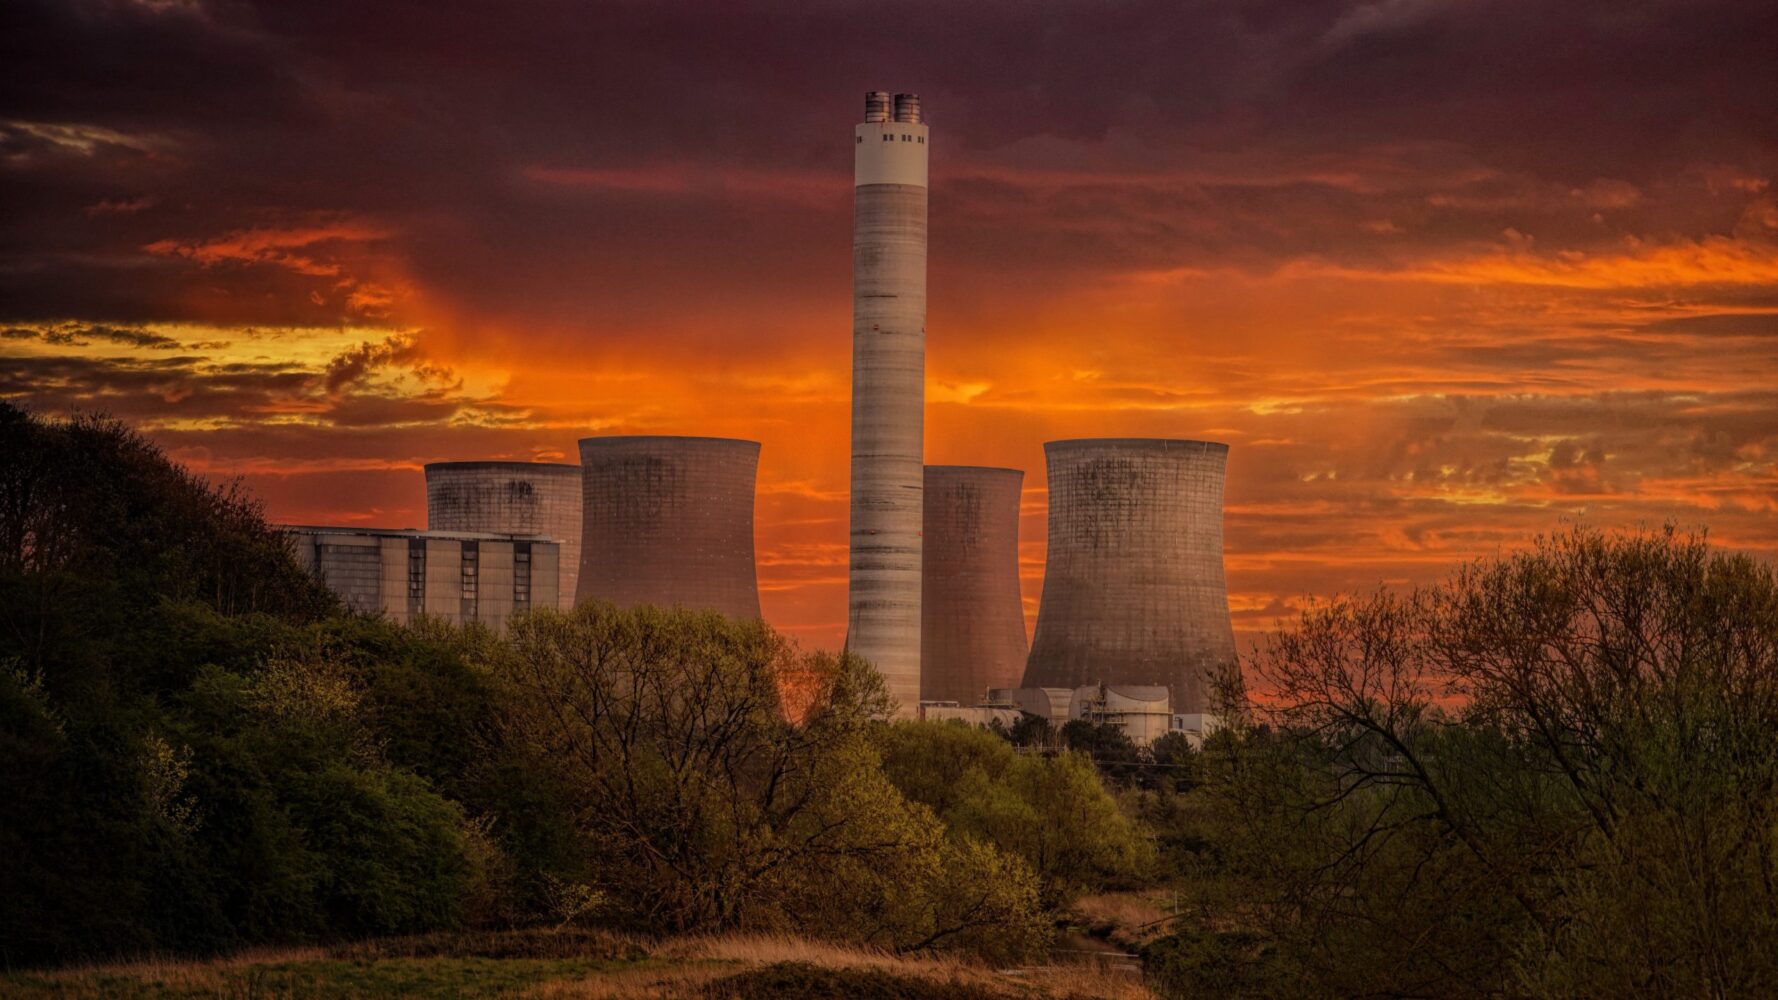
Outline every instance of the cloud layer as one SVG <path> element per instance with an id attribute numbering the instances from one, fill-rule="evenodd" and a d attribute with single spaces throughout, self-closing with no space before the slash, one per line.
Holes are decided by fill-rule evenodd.
<path id="1" fill-rule="evenodd" d="M 863 89 L 918 90 L 934 121 L 928 460 L 1026 468 L 1024 571 L 1033 616 L 1044 554 L 1042 441 L 1101 434 L 1200 437 L 1229 441 L 1228 563 L 1238 628 L 1251 635 L 1314 594 L 1431 579 L 1456 560 L 1513 546 L 1566 520 L 1705 523 L 1723 543 L 1778 557 L 1778 107 L 1758 87 L 1778 46 L 1778 14 L 1767 2 L 1298 2 L 697 5 L 555 2 L 390 4 L 19 0 L 0 11 L 0 393 L 50 412 L 98 408 L 141 424 L 177 456 L 215 475 L 244 475 L 281 520 L 422 524 L 421 463 L 442 459 L 571 457 L 577 436 L 607 432 L 720 434 L 761 439 L 760 575 L 768 618 L 817 645 L 838 643 L 844 615 L 850 129 Z"/>

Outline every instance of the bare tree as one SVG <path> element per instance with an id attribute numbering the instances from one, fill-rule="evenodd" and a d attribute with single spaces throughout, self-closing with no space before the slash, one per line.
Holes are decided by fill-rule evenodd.
<path id="1" fill-rule="evenodd" d="M 1257 660 L 1254 720 L 1267 728 L 1245 730 L 1243 760 L 1230 785 L 1254 844 L 1253 866 L 1269 877 L 1275 926 L 1337 988 L 1392 996 L 1511 992 L 1539 995 L 1617 995 L 1644 992 L 1750 997 L 1778 987 L 1778 891 L 1778 583 L 1769 567 L 1670 530 L 1617 537 L 1575 528 L 1511 557 L 1467 567 L 1444 585 L 1412 593 L 1339 601 L 1307 614 L 1300 628 L 1275 637 Z"/>

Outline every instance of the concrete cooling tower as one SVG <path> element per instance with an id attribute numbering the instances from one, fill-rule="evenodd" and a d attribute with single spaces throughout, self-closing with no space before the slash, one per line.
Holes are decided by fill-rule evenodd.
<path id="1" fill-rule="evenodd" d="M 1222 502 L 1228 446 L 1222 443 L 1155 439 L 1087 439 L 1046 443 L 1049 491 L 1048 554 L 1039 614 L 1022 686 L 1076 688 L 1090 684 L 1168 686 L 1174 713 L 1206 711 L 1205 669 L 1236 658 L 1222 563 Z"/>
<path id="2" fill-rule="evenodd" d="M 915 94 L 867 93 L 864 122 L 855 126 L 855 193 L 853 259 L 853 333 L 848 650 L 869 662 L 881 673 L 902 717 L 917 714 L 921 683 L 921 629 L 924 340 L 926 309 L 928 185 L 928 132 Z"/>
<path id="3" fill-rule="evenodd" d="M 478 532 L 545 536 L 558 542 L 561 561 L 559 605 L 564 611 L 573 607 L 582 525 L 581 470 L 575 465 L 503 461 L 433 462 L 424 467 L 427 496 L 428 530 L 438 532 Z"/>
<path id="4" fill-rule="evenodd" d="M 583 532 L 577 599 L 595 598 L 626 607 L 642 604 L 718 611 L 735 618 L 760 618 L 754 556 L 753 515 L 759 443 L 751 441 L 703 437 L 657 436 L 612 436 L 581 439 L 579 443 L 583 481 Z"/>
<path id="5" fill-rule="evenodd" d="M 989 689 L 1017 687 L 1025 664 L 1027 644 L 1018 573 L 1019 508 L 1023 471 L 1012 469 L 954 466 L 926 466 L 924 482 L 924 543 L 921 640 L 921 700 L 981 704 Z"/>

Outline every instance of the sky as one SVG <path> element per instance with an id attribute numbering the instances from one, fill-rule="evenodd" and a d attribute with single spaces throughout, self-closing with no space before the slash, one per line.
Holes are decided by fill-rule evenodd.
<path id="1" fill-rule="evenodd" d="M 837 647 L 845 624 L 852 132 L 866 89 L 919 92 L 933 133 L 927 393 L 927 461 L 1023 468 L 1021 562 L 1028 627 L 1037 613 L 1044 553 L 1046 440 L 1153 435 L 1229 443 L 1224 551 L 1236 631 L 1248 641 L 1330 595 L 1422 583 L 1570 524 L 1706 527 L 1718 543 L 1778 561 L 1778 7 L 1767 0 L 1316 0 L 709 3 L 7 0 L 0 21 L 0 395 L 48 415 L 97 410 L 128 421 L 205 476 L 244 478 L 275 521 L 424 527 L 424 463 L 492 458 L 574 461 L 578 437 L 614 433 L 716 434 L 762 441 L 756 536 L 765 617 L 809 646 Z"/>

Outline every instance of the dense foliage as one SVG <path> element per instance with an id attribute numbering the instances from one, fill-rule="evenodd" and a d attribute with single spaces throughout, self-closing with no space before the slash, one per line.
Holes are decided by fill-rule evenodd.
<path id="1" fill-rule="evenodd" d="M 1771 567 L 1670 532 L 1613 537 L 1577 530 L 1415 592 L 1333 602 L 1275 638 L 1247 668 L 1214 679 L 1223 725 L 1199 751 L 1175 733 L 1139 750 L 1110 726 L 1018 724 L 1003 734 L 954 724 L 887 723 L 881 682 L 855 658 L 800 652 L 765 626 L 698 613 L 598 606 L 520 616 L 505 636 L 426 620 L 408 627 L 346 613 L 302 572 L 248 497 L 190 476 L 121 425 L 93 419 L 46 423 L 0 403 L 0 932 L 0 965 L 28 965 L 134 954 L 477 928 L 530 927 L 556 941 L 577 923 L 651 932 L 756 929 L 858 941 L 900 951 L 952 946 L 1005 962 L 1034 956 L 1059 919 L 1091 893 L 1144 886 L 1168 911 L 1138 942 L 1152 984 L 1166 996 L 1763 996 L 1778 993 L 1778 581 Z"/>
<path id="2" fill-rule="evenodd" d="M 1255 665 L 1256 705 L 1247 723 L 1211 742 L 1202 791 L 1167 804 L 1170 841 L 1199 909 L 1180 918 L 1181 933 L 1154 951 L 1181 994 L 1585 997 L 1647 995 L 1769 996 L 1778 991 L 1778 584 L 1771 567 L 1670 532 L 1617 537 L 1576 530 L 1505 559 L 1470 567 L 1440 588 L 1336 603 L 1308 614 L 1299 629 L 1277 636 Z"/>
<path id="3" fill-rule="evenodd" d="M 1039 875 L 1046 904 L 1059 905 L 1080 892 L 1143 875 L 1153 864 L 1153 850 L 1144 830 L 1122 811 L 1097 774 L 1092 759 L 1083 753 L 1021 754 L 1006 740 L 987 730 L 958 723 L 903 722 L 878 732 L 887 776 L 909 798 L 930 808 L 945 822 L 953 837 L 989 844 L 1023 859 Z"/>
<path id="4" fill-rule="evenodd" d="M 98 419 L 46 422 L 0 404 L 0 801 L 0 965 L 36 964 L 156 951 L 207 952 L 256 943 L 336 939 L 464 927 L 597 922 L 650 931 L 765 927 L 904 948 L 963 947 L 1007 959 L 1029 955 L 1050 933 L 1036 873 L 1024 857 L 982 838 L 955 837 L 933 810 L 904 796 L 885 775 L 873 739 L 886 705 L 874 674 L 852 659 L 800 654 L 767 627 L 703 614 L 586 605 L 572 614 L 536 613 L 504 636 L 425 620 L 409 628 L 346 613 L 292 561 L 284 542 L 236 488 L 211 486 L 181 470 L 128 428 Z M 780 690 L 796 680 L 799 724 L 786 721 Z"/>
<path id="5" fill-rule="evenodd" d="M 643 608 L 627 612 L 590 602 L 568 615 L 539 612 L 514 625 L 509 652 L 495 659 L 492 672 L 504 682 L 503 732 L 512 747 L 558 778 L 577 826 L 589 883 L 611 894 L 615 910 L 648 929 L 783 928 L 903 949 L 963 943 L 982 953 L 1015 957 L 1027 954 L 1046 936 L 1031 869 L 988 842 L 951 839 L 931 811 L 905 799 L 886 778 L 869 735 L 889 709 L 878 675 L 856 658 L 800 653 L 760 622 L 736 622 L 717 614 Z M 817 685 L 799 723 L 788 722 L 779 702 L 780 676 L 790 672 Z"/>

